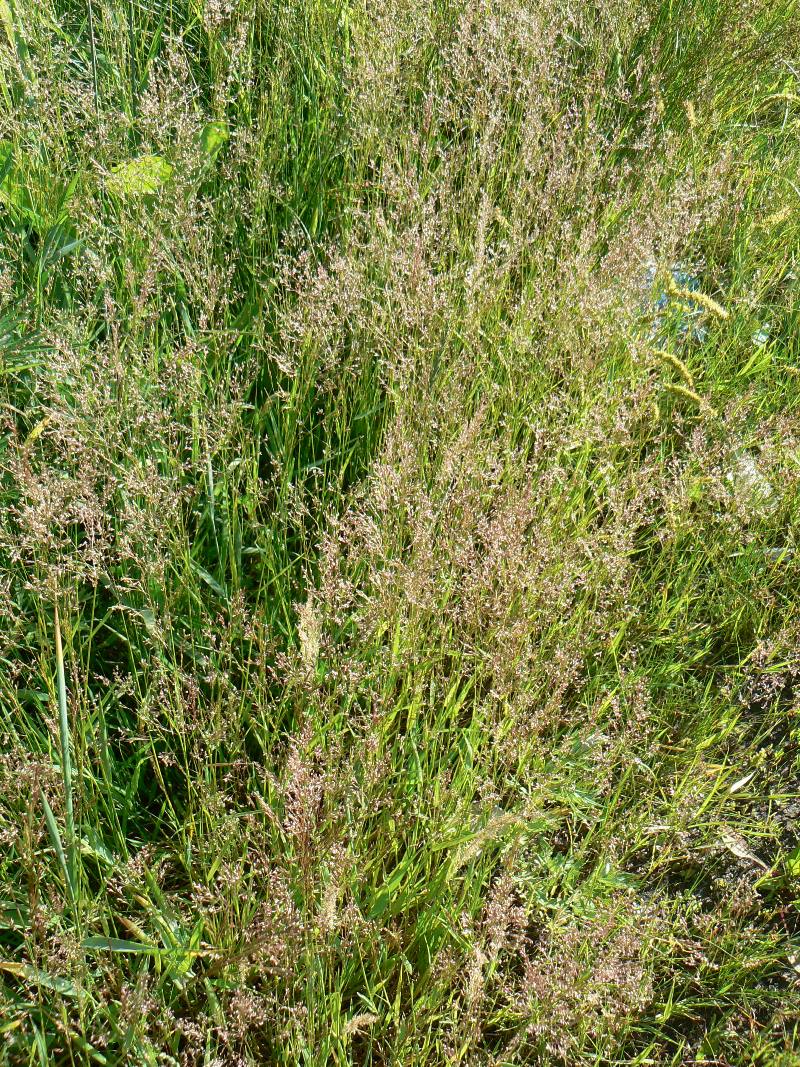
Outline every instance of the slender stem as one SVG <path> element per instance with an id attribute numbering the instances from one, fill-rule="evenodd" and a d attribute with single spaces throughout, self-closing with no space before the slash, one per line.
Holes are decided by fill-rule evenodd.
<path id="1" fill-rule="evenodd" d="M 75 831 L 72 786 L 72 769 L 70 749 L 70 737 L 63 651 L 58 606 L 56 602 L 55 607 L 55 634 L 60 743 L 62 772 L 65 794 L 67 849 L 71 875 L 74 879 Z"/>
<path id="2" fill-rule="evenodd" d="M 131 114 L 135 117 L 137 109 L 137 97 L 138 93 L 136 56 L 133 0 L 129 0 L 128 7 L 128 39 L 129 61 L 129 69 L 131 100 Z"/>
<path id="3" fill-rule="evenodd" d="M 95 108 L 98 115 L 100 115 L 99 88 L 97 58 L 92 0 L 87 0 L 91 56 L 93 80 L 93 88 Z"/>

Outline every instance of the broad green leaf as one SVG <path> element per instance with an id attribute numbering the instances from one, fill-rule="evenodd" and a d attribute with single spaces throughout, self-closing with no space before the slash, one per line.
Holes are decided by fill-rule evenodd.
<path id="1" fill-rule="evenodd" d="M 106 181 L 106 187 L 111 193 L 122 198 L 152 195 L 170 178 L 173 168 L 163 157 L 156 155 L 145 155 L 116 166 Z"/>
<path id="2" fill-rule="evenodd" d="M 206 124 L 200 135 L 200 145 L 203 153 L 212 158 L 214 158 L 222 147 L 229 139 L 229 132 L 226 122 L 214 120 Z"/>

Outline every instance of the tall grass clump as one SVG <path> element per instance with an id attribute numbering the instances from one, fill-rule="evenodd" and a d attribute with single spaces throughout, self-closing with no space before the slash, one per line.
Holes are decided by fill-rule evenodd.
<path id="1" fill-rule="evenodd" d="M 705 1064 L 791 1067 L 800 1048 L 799 782 L 800 287 L 798 15 L 796 0 L 466 0 L 294 0 L 0 0 L 0 1065 L 520 1065 Z"/>

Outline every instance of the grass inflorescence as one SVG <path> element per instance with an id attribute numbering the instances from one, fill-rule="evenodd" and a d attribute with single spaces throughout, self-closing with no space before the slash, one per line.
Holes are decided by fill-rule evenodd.
<path id="1" fill-rule="evenodd" d="M 0 0 L 0 1065 L 570 1065 L 796 1064 L 800 1033 L 799 578 L 795 520 L 800 518 L 797 54 L 800 26 L 795 0 L 643 0 L 348 3 L 343 0 Z"/>

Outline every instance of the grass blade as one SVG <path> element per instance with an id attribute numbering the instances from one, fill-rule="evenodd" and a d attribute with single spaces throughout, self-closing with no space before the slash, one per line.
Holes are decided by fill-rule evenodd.
<path id="1" fill-rule="evenodd" d="M 45 818 L 51 840 L 60 866 L 63 874 L 70 898 L 74 903 L 75 897 L 75 886 L 70 864 L 68 862 L 59 830 L 51 807 L 43 790 L 41 795 Z"/>
<path id="2" fill-rule="evenodd" d="M 65 798 L 67 846 L 67 855 L 69 863 L 69 882 L 74 892 L 75 872 L 75 833 L 72 785 L 72 769 L 70 749 L 70 735 L 63 651 L 58 607 L 56 603 L 55 608 L 55 635 L 59 721 L 59 735 L 61 754 L 61 761 Z"/>

